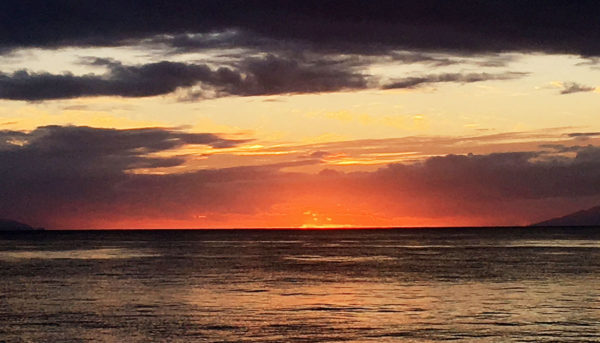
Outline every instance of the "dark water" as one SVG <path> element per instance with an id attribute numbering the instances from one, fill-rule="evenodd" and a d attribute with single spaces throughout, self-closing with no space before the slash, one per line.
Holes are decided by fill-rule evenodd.
<path id="1" fill-rule="evenodd" d="M 52 232 L 0 234 L 0 342 L 434 342 L 451 340 L 477 342 L 569 342 L 600 341 L 600 229 L 439 229 L 433 230 L 297 231 Z"/>

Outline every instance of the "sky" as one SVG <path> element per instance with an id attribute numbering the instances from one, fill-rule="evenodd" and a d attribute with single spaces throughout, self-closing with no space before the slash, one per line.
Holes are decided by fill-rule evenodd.
<path id="1" fill-rule="evenodd" d="M 416 227 L 429 226 L 526 225 L 600 204 L 600 4 L 596 1 L 368 1 L 346 0 L 296 1 L 132 1 L 7 1 L 0 2 L 0 216 L 52 229 L 136 228 Z"/>

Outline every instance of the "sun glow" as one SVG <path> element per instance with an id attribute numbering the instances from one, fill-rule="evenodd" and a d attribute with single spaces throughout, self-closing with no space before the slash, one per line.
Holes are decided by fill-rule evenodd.
<path id="1" fill-rule="evenodd" d="M 305 223 L 300 226 L 300 228 L 322 229 L 341 228 L 348 227 L 352 227 L 352 225 L 346 224 L 335 224 L 330 216 L 324 214 L 316 211 L 311 210 L 303 211 L 304 219 Z"/>

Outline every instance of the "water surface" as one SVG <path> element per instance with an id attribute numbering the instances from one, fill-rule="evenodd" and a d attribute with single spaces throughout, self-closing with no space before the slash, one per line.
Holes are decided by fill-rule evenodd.
<path id="1" fill-rule="evenodd" d="M 411 342 L 438 342 L 452 340 L 476 342 L 567 342 L 600 341 L 600 229 L 515 229 L 492 229 L 273 231 L 132 231 L 0 233 L 0 342 Z"/>

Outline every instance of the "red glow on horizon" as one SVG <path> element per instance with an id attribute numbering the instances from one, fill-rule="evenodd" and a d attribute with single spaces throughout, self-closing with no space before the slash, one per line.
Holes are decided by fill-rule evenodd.
<path id="1" fill-rule="evenodd" d="M 326 199 L 319 201 L 313 196 L 306 198 L 296 198 L 293 202 L 279 203 L 272 206 L 268 212 L 252 213 L 229 213 L 207 212 L 175 218 L 170 218 L 162 216 L 152 217 L 117 215 L 109 216 L 104 215 L 70 218 L 47 228 L 52 229 L 207 229 L 289 229 L 312 230 L 367 229 L 437 227 L 468 226 L 477 226 L 487 224 L 470 218 L 454 217 L 434 218 L 401 216 L 397 217 L 383 211 L 374 204 L 343 204 Z"/>

